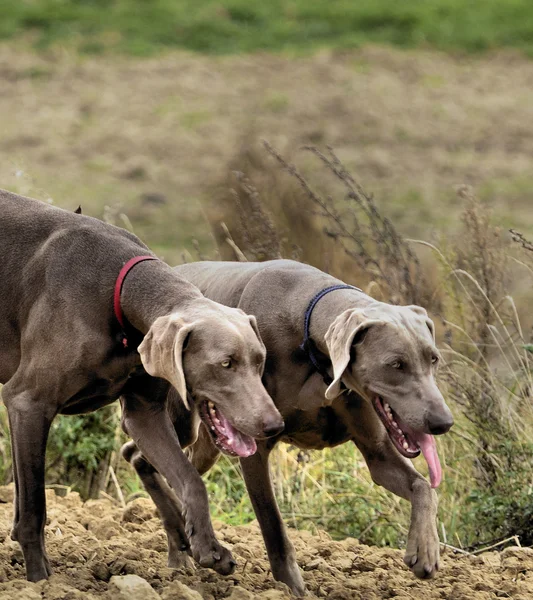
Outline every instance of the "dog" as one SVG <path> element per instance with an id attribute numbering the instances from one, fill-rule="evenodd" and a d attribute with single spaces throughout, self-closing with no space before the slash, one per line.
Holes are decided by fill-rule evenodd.
<path id="1" fill-rule="evenodd" d="M 263 381 L 285 421 L 285 429 L 276 436 L 261 442 L 255 455 L 240 460 L 245 482 L 262 531 L 274 578 L 287 584 L 296 596 L 305 594 L 304 583 L 276 502 L 269 474 L 268 457 L 275 444 L 281 441 L 306 449 L 321 449 L 352 441 L 362 453 L 375 482 L 411 503 L 412 511 L 405 558 L 406 563 L 420 579 L 432 577 L 438 568 L 439 540 L 436 526 L 437 498 L 435 491 L 441 480 L 441 468 L 433 435 L 446 433 L 453 425 L 453 418 L 436 384 L 435 375 L 440 356 L 435 344 L 434 325 L 424 308 L 417 306 L 396 306 L 377 301 L 357 289 L 311 266 L 288 260 L 275 260 L 262 263 L 203 262 L 181 265 L 175 270 L 212 299 L 254 315 L 267 350 L 267 358 Z M 152 468 L 150 478 L 139 469 L 141 479 L 159 508 L 169 539 L 169 564 L 179 564 L 178 553 L 170 549 L 176 547 L 176 529 L 180 521 L 179 507 L 168 492 L 154 483 Z M 216 461 L 219 452 L 207 428 L 201 428 L 200 436 L 189 450 L 191 460 L 202 474 Z M 417 472 L 411 462 L 421 451 L 429 466 L 430 482 Z M 124 451 L 128 458 L 136 457 L 138 465 L 147 465 L 131 442 Z M 179 436 L 186 435 L 181 417 L 174 422 Z M 184 409 L 178 403 L 174 408 L 179 415 Z"/>
<path id="2" fill-rule="evenodd" d="M 45 449 L 50 426 L 56 414 L 78 414 L 92 411 L 121 398 L 122 426 L 179 497 L 188 550 L 199 563 L 225 574 L 235 569 L 231 553 L 217 542 L 209 517 L 208 500 L 204 484 L 182 450 L 166 404 L 171 386 L 179 393 L 187 430 L 196 436 L 201 421 L 218 424 L 220 444 L 238 456 L 247 457 L 257 450 L 255 439 L 280 433 L 284 422 L 261 382 L 266 353 L 254 318 L 240 310 L 223 306 L 202 296 L 198 289 L 150 252 L 135 235 L 87 216 L 73 213 L 5 191 L 0 191 L 0 375 L 3 401 L 7 409 L 11 434 L 15 496 L 12 538 L 21 544 L 29 581 L 45 579 L 52 573 L 42 534 L 46 518 L 45 495 Z"/>

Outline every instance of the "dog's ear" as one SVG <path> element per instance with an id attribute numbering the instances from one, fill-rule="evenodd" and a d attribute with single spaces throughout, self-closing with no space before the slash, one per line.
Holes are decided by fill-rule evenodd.
<path id="1" fill-rule="evenodd" d="M 259 329 L 257 323 L 256 317 L 252 315 L 247 315 L 249 319 L 250 324 L 252 327 L 258 339 L 264 348 L 264 344 L 260 334 Z"/>
<path id="2" fill-rule="evenodd" d="M 325 336 L 325 340 L 333 367 L 334 379 L 327 389 L 325 395 L 326 399 L 332 401 L 341 394 L 341 379 L 350 362 L 352 345 L 358 341 L 357 338 L 364 335 L 368 328 L 375 324 L 384 322 L 378 319 L 372 319 L 367 316 L 363 310 L 357 309 L 348 309 L 339 315 L 330 326 Z"/>
<path id="3" fill-rule="evenodd" d="M 183 366 L 183 353 L 188 338 L 197 322 L 187 323 L 177 315 L 166 315 L 155 320 L 138 348 L 142 363 L 148 374 L 165 379 L 177 390 L 186 408 L 191 410 L 187 399 L 187 389 Z"/>
<path id="4" fill-rule="evenodd" d="M 420 306 L 416 305 L 410 305 L 406 307 L 419 316 L 423 318 L 432 336 L 434 343 L 435 341 L 435 326 L 433 322 L 429 317 L 426 309 Z"/>

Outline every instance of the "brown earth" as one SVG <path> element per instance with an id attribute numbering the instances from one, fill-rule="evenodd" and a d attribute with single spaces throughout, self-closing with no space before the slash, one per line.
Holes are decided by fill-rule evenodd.
<path id="1" fill-rule="evenodd" d="M 231 548 L 239 563 L 233 576 L 223 577 L 209 570 L 200 568 L 170 569 L 166 567 L 166 540 L 152 502 L 146 499 L 134 500 L 124 510 L 106 499 L 83 503 L 75 492 L 61 499 L 51 490 L 47 492 L 48 507 L 47 548 L 55 573 L 48 582 L 30 583 L 25 581 L 22 555 L 18 545 L 10 540 L 13 486 L 0 488 L 0 600 L 54 600 L 148 598 L 149 588 L 137 596 L 132 592 L 121 597 L 111 577 L 133 574 L 146 580 L 163 600 L 194 600 L 196 591 L 205 599 L 229 598 L 236 600 L 259 598 L 274 600 L 289 598 L 286 587 L 272 580 L 257 524 L 235 527 L 215 523 L 219 539 Z M 444 555 L 438 577 L 430 582 L 418 580 L 404 567 L 400 550 L 370 547 L 359 544 L 357 540 L 333 541 L 325 532 L 318 535 L 292 530 L 291 535 L 311 598 L 374 600 L 383 598 L 412 599 L 488 600 L 495 598 L 531 599 L 533 595 L 533 550 L 526 548 L 508 548 L 501 553 L 489 552 L 479 556 Z"/>

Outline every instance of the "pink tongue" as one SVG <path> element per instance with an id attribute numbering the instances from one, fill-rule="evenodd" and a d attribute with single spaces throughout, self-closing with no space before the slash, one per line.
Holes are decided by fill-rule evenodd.
<path id="1" fill-rule="evenodd" d="M 227 438 L 223 443 L 233 450 L 239 457 L 247 457 L 252 455 L 256 452 L 257 448 L 255 439 L 237 430 L 226 418 L 220 411 L 217 415 L 220 423 L 219 431 Z"/>
<path id="2" fill-rule="evenodd" d="M 433 488 L 437 488 L 442 480 L 442 470 L 437 451 L 436 442 L 433 436 L 425 433 L 411 433 L 411 435 L 418 444 L 429 468 L 429 474 L 431 486 Z"/>

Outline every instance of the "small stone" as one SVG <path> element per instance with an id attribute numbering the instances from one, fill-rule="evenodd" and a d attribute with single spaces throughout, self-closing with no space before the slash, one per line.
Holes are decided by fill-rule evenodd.
<path id="1" fill-rule="evenodd" d="M 254 596 L 251 592 L 239 586 L 234 587 L 230 596 L 228 600 L 253 600 Z"/>
<path id="2" fill-rule="evenodd" d="M 192 589 L 178 581 L 174 581 L 164 589 L 161 596 L 162 600 L 202 600 L 202 595 L 198 592 Z"/>
<path id="3" fill-rule="evenodd" d="M 287 594 L 278 590 L 270 590 L 263 592 L 256 596 L 262 600 L 286 600 L 291 597 Z"/>
<path id="4" fill-rule="evenodd" d="M 147 581 L 136 575 L 130 574 L 123 576 L 113 576 L 110 581 L 109 586 L 109 591 L 117 595 L 117 598 L 121 600 L 159 600 L 159 596 L 153 589 Z"/>

